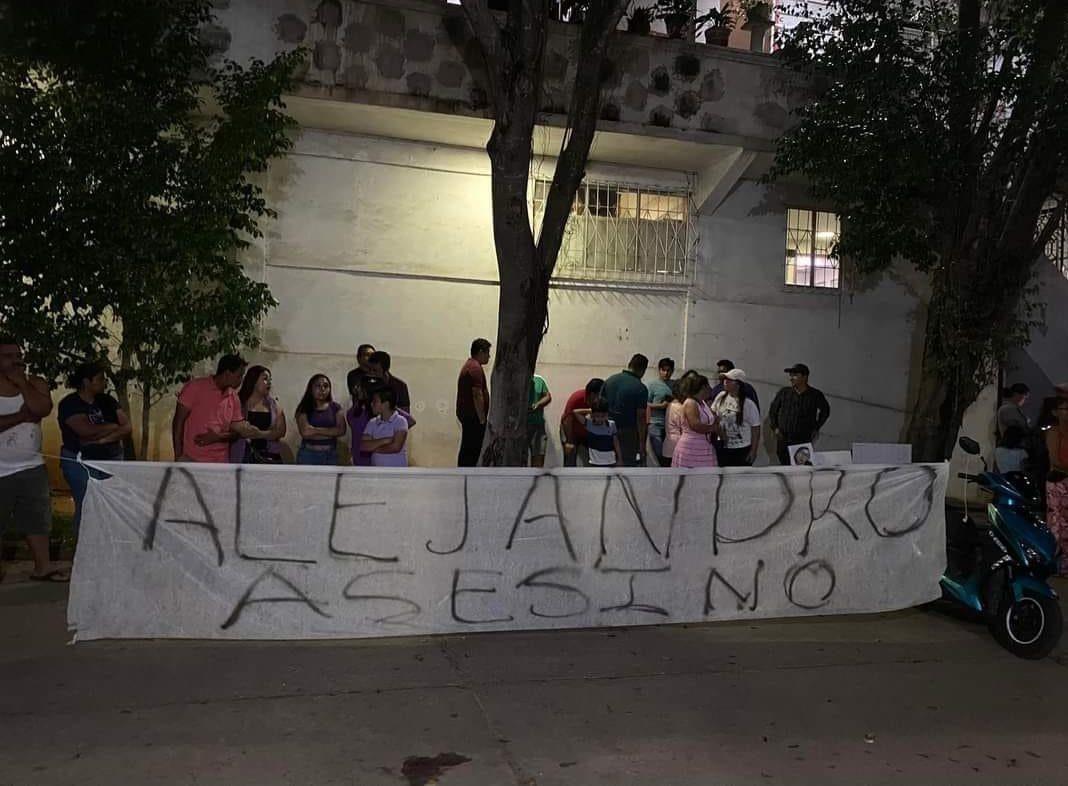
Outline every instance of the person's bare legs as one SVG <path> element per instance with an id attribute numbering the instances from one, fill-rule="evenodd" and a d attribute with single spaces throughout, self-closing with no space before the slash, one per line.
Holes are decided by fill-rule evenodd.
<path id="1" fill-rule="evenodd" d="M 33 575 L 42 576 L 52 570 L 49 553 L 49 539 L 47 535 L 27 535 L 26 538 L 34 563 L 34 571 Z"/>

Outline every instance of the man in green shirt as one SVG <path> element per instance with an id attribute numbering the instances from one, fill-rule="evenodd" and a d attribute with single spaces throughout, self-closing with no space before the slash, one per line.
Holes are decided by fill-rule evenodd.
<path id="1" fill-rule="evenodd" d="M 649 418 L 648 432 L 650 446 L 660 466 L 668 468 L 671 464 L 671 458 L 665 459 L 662 453 L 666 427 L 666 412 L 673 398 L 672 377 L 675 367 L 674 361 L 667 356 L 658 361 L 658 378 L 647 385 Z"/>
<path id="2" fill-rule="evenodd" d="M 627 369 L 608 378 L 602 390 L 602 396 L 608 404 L 610 417 L 616 422 L 619 438 L 623 453 L 623 466 L 636 467 L 644 464 L 645 445 L 647 434 L 648 389 L 641 381 L 648 367 L 648 358 L 641 354 L 635 354 L 631 359 Z"/>
<path id="3" fill-rule="evenodd" d="M 531 381 L 529 397 L 529 408 L 527 422 L 527 432 L 528 448 L 530 456 L 530 467 L 543 467 L 546 453 L 547 438 L 544 409 L 552 400 L 547 383 L 541 376 L 534 374 Z"/>

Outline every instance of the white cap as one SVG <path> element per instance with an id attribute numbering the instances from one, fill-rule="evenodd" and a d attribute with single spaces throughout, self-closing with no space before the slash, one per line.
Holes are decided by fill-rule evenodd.
<path id="1" fill-rule="evenodd" d="M 727 372 L 724 376 L 725 379 L 742 382 L 746 380 L 746 375 L 743 369 L 736 368 Z"/>

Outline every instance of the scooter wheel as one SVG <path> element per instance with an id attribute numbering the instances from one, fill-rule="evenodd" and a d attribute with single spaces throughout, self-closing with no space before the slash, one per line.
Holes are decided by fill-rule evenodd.
<path id="1" fill-rule="evenodd" d="M 1027 659 L 1040 659 L 1046 657 L 1057 644 L 1061 636 L 1063 621 L 1061 609 L 1056 600 L 1032 593 L 1025 594 L 1017 601 L 1009 593 L 999 605 L 996 617 L 991 624 L 993 635 L 1002 646 L 1016 656 Z"/>

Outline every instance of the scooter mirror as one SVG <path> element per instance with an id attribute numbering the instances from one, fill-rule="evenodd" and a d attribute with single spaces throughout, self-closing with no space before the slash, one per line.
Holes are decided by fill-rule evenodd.
<path id="1" fill-rule="evenodd" d="M 981 453 L 979 444 L 975 440 L 968 437 L 961 437 L 958 444 L 964 452 L 970 455 L 978 455 Z"/>

